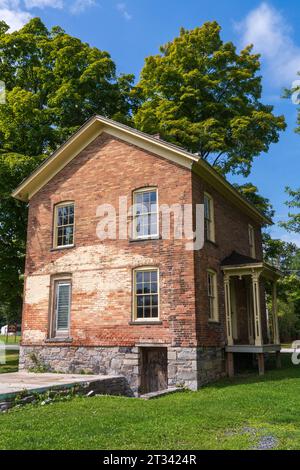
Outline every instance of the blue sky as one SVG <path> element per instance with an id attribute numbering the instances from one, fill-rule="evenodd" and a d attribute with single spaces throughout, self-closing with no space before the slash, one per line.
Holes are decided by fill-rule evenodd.
<path id="1" fill-rule="evenodd" d="M 284 87 L 289 87 L 297 77 L 296 71 L 300 69 L 300 37 L 295 34 L 300 21 L 300 3 L 296 0 L 274 0 L 267 2 L 243 0 L 216 0 L 212 1 L 194 0 L 177 1 L 172 0 L 5 0 L 0 0 L 0 18 L 6 20 L 12 29 L 18 29 L 29 19 L 34 16 L 40 16 L 47 26 L 60 25 L 69 33 L 78 37 L 94 46 L 108 51 L 117 65 L 119 72 L 133 73 L 138 77 L 146 56 L 157 53 L 159 46 L 175 37 L 178 33 L 181 26 L 190 29 L 210 20 L 217 20 L 222 27 L 222 38 L 227 41 L 231 40 L 240 48 L 246 44 L 253 43 L 256 51 L 262 53 L 263 97 L 264 102 L 275 106 L 275 113 L 285 115 L 289 128 L 281 136 L 279 143 L 272 145 L 268 153 L 259 157 L 254 163 L 252 172 L 248 180 L 256 184 L 263 195 L 271 199 L 276 210 L 275 222 L 286 218 L 288 210 L 284 203 L 286 199 L 284 188 L 288 185 L 295 188 L 300 186 L 300 137 L 293 132 L 296 122 L 297 106 L 290 100 L 284 100 L 280 98 Z M 300 247 L 300 235 L 288 234 L 276 225 L 270 230 L 273 236 L 296 242 Z"/>

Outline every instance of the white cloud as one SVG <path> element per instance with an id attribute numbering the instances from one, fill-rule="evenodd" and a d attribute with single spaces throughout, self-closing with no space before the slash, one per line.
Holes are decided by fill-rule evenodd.
<path id="1" fill-rule="evenodd" d="M 300 235 L 292 233 L 287 233 L 289 234 L 284 234 L 281 238 L 283 241 L 296 244 L 299 248 L 300 246 Z"/>
<path id="2" fill-rule="evenodd" d="M 28 9 L 37 8 L 43 9 L 46 7 L 50 7 L 58 9 L 62 9 L 63 7 L 63 0 L 24 0 L 25 7 Z"/>
<path id="3" fill-rule="evenodd" d="M 23 10 L 20 6 L 20 0 L 0 0 L 0 19 L 6 22 L 10 27 L 9 31 L 11 32 L 19 29 L 24 26 L 24 24 L 28 22 L 32 17 L 30 13 Z"/>
<path id="4" fill-rule="evenodd" d="M 118 3 L 116 6 L 117 9 L 127 21 L 128 21 L 132 19 L 132 15 L 128 12 L 127 7 L 125 3 Z"/>
<path id="5" fill-rule="evenodd" d="M 300 48 L 295 43 L 292 38 L 292 29 L 280 11 L 277 10 L 268 4 L 264 2 L 259 6 L 250 12 L 243 21 L 235 24 L 235 29 L 241 34 L 243 47 L 248 44 L 253 44 L 256 52 L 261 53 L 264 60 L 268 68 L 269 75 L 273 82 L 275 79 L 278 85 L 289 85 L 297 77 L 297 73 L 300 69 Z"/>
<path id="6" fill-rule="evenodd" d="M 96 1 L 94 0 L 77 0 L 71 5 L 70 10 L 70 12 L 73 14 L 77 14 L 81 13 L 87 9 L 88 8 L 96 5 Z"/>
<path id="7" fill-rule="evenodd" d="M 12 10 L 5 8 L 0 8 L 0 17 L 10 28 L 9 30 L 10 32 L 18 30 L 22 28 L 32 17 L 30 13 L 24 11 L 16 10 Z"/>

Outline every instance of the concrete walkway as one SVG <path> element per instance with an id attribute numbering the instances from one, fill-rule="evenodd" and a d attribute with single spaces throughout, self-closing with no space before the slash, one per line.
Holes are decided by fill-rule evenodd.
<path id="1" fill-rule="evenodd" d="M 101 388 L 106 385 L 109 389 L 111 383 L 118 382 L 118 380 L 123 380 L 122 376 L 89 375 L 75 374 L 38 373 L 22 372 L 0 374 L 0 401 L 12 398 L 17 394 L 23 391 L 41 393 L 51 389 L 63 389 L 70 388 L 78 384 L 82 385 L 89 384 L 96 389 L 100 387 Z"/>
<path id="2" fill-rule="evenodd" d="M 3 349 L 5 349 L 5 351 L 19 351 L 20 347 L 18 344 L 4 344 L 4 348 L 0 343 L 0 350 Z"/>

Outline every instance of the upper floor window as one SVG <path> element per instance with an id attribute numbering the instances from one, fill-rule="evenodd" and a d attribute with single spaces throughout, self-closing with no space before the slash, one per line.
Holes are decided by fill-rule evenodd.
<path id="1" fill-rule="evenodd" d="M 249 225 L 248 228 L 249 243 L 250 251 L 250 256 L 253 258 L 257 257 L 256 256 L 255 243 L 255 235 L 253 226 Z"/>
<path id="2" fill-rule="evenodd" d="M 69 332 L 70 322 L 71 294 L 71 279 L 58 279 L 54 281 L 54 298 L 52 314 L 52 337 L 63 336 L 68 336 Z"/>
<path id="3" fill-rule="evenodd" d="M 218 321 L 218 308 L 217 287 L 217 276 L 216 272 L 212 270 L 208 270 L 207 273 L 207 278 L 208 300 L 208 312 L 209 320 L 212 321 Z"/>
<path id="4" fill-rule="evenodd" d="M 208 194 L 204 192 L 204 222 L 205 240 L 213 241 L 214 243 L 215 239 L 215 235 L 214 218 L 214 206 L 212 197 Z"/>
<path id="5" fill-rule="evenodd" d="M 158 319 L 159 315 L 159 272 L 157 268 L 141 268 L 134 270 L 134 298 L 133 302 L 134 306 L 134 320 L 145 320 Z"/>
<path id="6" fill-rule="evenodd" d="M 63 203 L 55 206 L 54 221 L 54 247 L 57 248 L 72 246 L 74 243 L 74 203 Z"/>
<path id="7" fill-rule="evenodd" d="M 143 188 L 145 189 L 140 189 L 134 192 L 133 197 L 134 210 L 133 211 L 133 235 L 135 239 L 158 237 L 158 217 L 157 194 L 157 188 Z"/>

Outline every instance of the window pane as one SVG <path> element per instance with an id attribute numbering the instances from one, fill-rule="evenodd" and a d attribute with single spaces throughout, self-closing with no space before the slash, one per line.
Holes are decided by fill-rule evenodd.
<path id="1" fill-rule="evenodd" d="M 57 221 L 56 232 L 57 238 L 56 242 L 58 247 L 68 245 L 72 245 L 74 241 L 74 205 L 70 203 L 70 205 L 58 207 L 57 210 Z"/>
<path id="2" fill-rule="evenodd" d="M 137 318 L 143 318 L 143 307 L 137 307 Z"/>
<path id="3" fill-rule="evenodd" d="M 150 307 L 145 307 L 144 310 L 144 318 L 150 318 L 151 316 L 151 311 Z"/>
<path id="4" fill-rule="evenodd" d="M 152 309 L 152 317 L 158 317 L 158 308 L 157 306 L 153 306 Z"/>
<path id="5" fill-rule="evenodd" d="M 134 194 L 134 204 L 135 230 L 136 236 L 141 237 L 147 237 L 157 233 L 157 206 L 156 201 L 157 197 L 156 190 L 150 191 L 142 191 Z"/>

